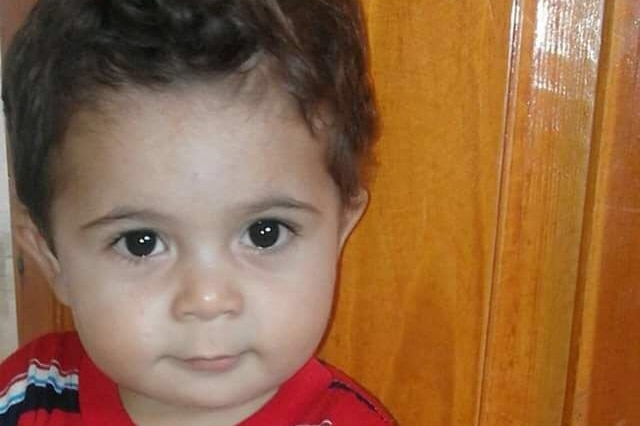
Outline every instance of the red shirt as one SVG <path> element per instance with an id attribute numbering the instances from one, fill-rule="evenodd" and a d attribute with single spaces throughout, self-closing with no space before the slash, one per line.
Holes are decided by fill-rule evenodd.
<path id="1" fill-rule="evenodd" d="M 0 426 L 97 426 L 109 425 L 134 426 L 120 401 L 116 384 L 103 374 L 88 357 L 75 333 L 49 334 L 20 349 L 0 365 Z M 378 426 L 395 424 L 379 403 L 345 375 L 333 367 L 324 364 L 314 358 L 281 387 L 276 396 L 260 410 L 237 426 Z"/>

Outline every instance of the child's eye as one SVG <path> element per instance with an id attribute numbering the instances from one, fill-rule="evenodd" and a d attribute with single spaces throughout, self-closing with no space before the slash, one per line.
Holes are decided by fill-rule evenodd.
<path id="1" fill-rule="evenodd" d="M 287 225 L 280 221 L 268 219 L 270 220 L 259 220 L 250 225 L 244 237 L 243 238 L 243 243 L 259 249 L 267 249 L 279 246 L 286 243 L 291 237 L 293 230 L 291 226 Z M 246 238 L 249 241 L 244 241 Z"/>
<path id="2" fill-rule="evenodd" d="M 154 231 L 146 230 L 136 230 L 124 233 L 116 239 L 112 245 L 116 251 L 123 255 L 130 257 L 144 258 L 157 255 L 163 253 L 167 248 L 165 244 Z"/>

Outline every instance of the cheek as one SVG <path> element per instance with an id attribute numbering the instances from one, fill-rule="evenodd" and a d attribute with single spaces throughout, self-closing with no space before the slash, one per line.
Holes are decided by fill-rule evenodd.
<path id="1" fill-rule="evenodd" d="M 266 283 L 266 287 L 251 299 L 255 308 L 253 321 L 256 325 L 256 333 L 262 344 L 270 348 L 276 353 L 283 350 L 309 352 L 314 351 L 324 333 L 330 314 L 334 296 L 335 269 L 330 267 L 311 269 L 305 268 L 300 265 L 300 273 L 290 277 L 285 281 Z"/>
<path id="2" fill-rule="evenodd" d="M 59 254 L 62 281 L 68 290 L 72 310 L 80 311 L 111 312 L 111 317 L 115 317 L 117 312 L 127 311 L 129 315 L 145 309 L 148 305 L 145 301 L 144 293 L 149 286 L 145 277 L 137 276 L 128 276 L 126 266 L 120 265 L 110 256 L 92 245 L 88 247 L 81 242 L 75 244 L 71 243 L 60 245 Z"/>
<path id="3" fill-rule="evenodd" d="M 108 341 L 109 346 L 118 347 L 123 352 L 127 352 L 129 348 L 135 346 L 148 347 L 152 343 L 153 329 L 153 317 L 150 313 L 153 307 L 148 304 L 142 303 L 131 297 L 116 297 L 103 291 L 95 292 L 88 291 L 75 293 L 71 308 L 77 329 L 84 341 L 90 341 L 97 346 Z"/>
<path id="4" fill-rule="evenodd" d="M 160 308 L 160 302 L 144 292 L 148 283 L 123 281 L 121 276 L 114 276 L 112 269 L 100 267 L 99 262 L 93 262 L 79 253 L 75 257 L 73 252 L 61 257 L 62 279 L 68 290 L 69 304 L 77 329 L 87 346 L 98 346 L 107 339 L 113 347 L 120 347 L 123 353 L 133 344 L 142 341 L 150 341 L 157 312 Z M 70 263 L 67 259 L 73 259 Z"/>
<path id="5" fill-rule="evenodd" d="M 113 378 L 135 377 L 139 372 L 137 368 L 148 363 L 162 347 L 159 341 L 157 332 L 160 322 L 153 314 L 153 307 L 148 304 L 140 303 L 136 298 L 118 297 L 102 289 L 92 295 L 90 291 L 77 294 L 72 307 L 72 311 L 77 331 L 84 346 L 93 361 Z"/>

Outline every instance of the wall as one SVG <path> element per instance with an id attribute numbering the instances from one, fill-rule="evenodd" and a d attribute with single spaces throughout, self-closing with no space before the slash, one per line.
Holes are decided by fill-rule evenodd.
<path id="1" fill-rule="evenodd" d="M 8 178 L 6 156 L 4 122 L 4 116 L 0 114 L 0 359 L 4 359 L 6 355 L 14 350 L 17 344 L 16 320 L 15 297 L 13 282 L 13 275 L 11 251 Z"/>

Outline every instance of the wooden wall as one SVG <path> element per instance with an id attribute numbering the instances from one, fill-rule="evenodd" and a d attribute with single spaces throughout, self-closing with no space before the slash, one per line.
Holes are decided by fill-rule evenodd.
<path id="1" fill-rule="evenodd" d="M 334 322 L 321 355 L 353 374 L 385 402 L 403 425 L 631 426 L 640 423 L 640 172 L 640 4 L 637 0 L 365 0 L 373 56 L 372 65 L 384 121 L 384 132 L 378 149 L 379 165 L 368 214 L 350 241 L 344 257 Z M 17 283 L 19 333 L 23 342 L 44 330 L 71 327 L 69 315 L 56 305 L 27 258 Z M 18 23 L 31 0 L 1 0 L 4 40 Z"/>

